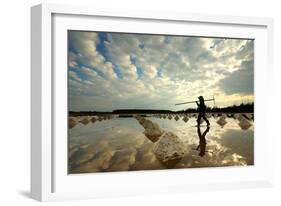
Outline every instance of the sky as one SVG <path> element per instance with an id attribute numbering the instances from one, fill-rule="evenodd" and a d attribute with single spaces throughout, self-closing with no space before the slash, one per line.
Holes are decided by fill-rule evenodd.
<path id="1" fill-rule="evenodd" d="M 193 104 L 175 106 L 176 103 L 196 100 L 201 94 L 206 100 L 215 97 L 217 107 L 221 107 L 250 102 L 254 102 L 254 40 L 179 36 L 136 34 L 83 31 L 76 31 L 70 30 L 68 34 L 68 102 L 70 111 L 112 111 L 118 109 L 157 109 L 178 110 L 197 107 Z M 206 102 L 207 106 L 214 107 L 214 102 Z"/>

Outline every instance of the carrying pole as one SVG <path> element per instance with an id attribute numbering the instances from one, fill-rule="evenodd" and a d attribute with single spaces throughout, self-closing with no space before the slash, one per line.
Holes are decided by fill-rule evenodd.
<path id="1" fill-rule="evenodd" d="M 179 103 L 175 104 L 175 106 L 185 104 L 195 103 L 198 101 L 191 101 L 187 102 Z M 208 99 L 204 100 L 205 102 L 208 101 L 213 101 L 215 106 L 215 100 L 214 95 L 212 99 Z"/>

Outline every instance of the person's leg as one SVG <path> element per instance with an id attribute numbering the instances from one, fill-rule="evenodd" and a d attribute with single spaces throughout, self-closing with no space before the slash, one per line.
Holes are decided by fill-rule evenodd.
<path id="1" fill-rule="evenodd" d="M 209 125 L 211 124 L 209 122 L 205 115 L 204 113 L 203 118 L 206 122 L 208 126 Z"/>
<path id="2" fill-rule="evenodd" d="M 197 121 L 197 125 L 200 126 L 200 125 L 202 114 L 199 113 L 198 116 Z"/>

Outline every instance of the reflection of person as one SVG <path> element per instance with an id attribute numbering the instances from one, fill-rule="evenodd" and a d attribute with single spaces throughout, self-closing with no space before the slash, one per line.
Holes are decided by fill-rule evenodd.
<path id="1" fill-rule="evenodd" d="M 206 141 L 205 137 L 206 135 L 209 131 L 210 127 L 208 125 L 207 127 L 203 134 L 201 134 L 201 130 L 199 124 L 197 127 L 197 131 L 199 139 L 199 145 L 198 145 L 196 150 L 199 150 L 200 148 L 199 156 L 203 157 L 205 155 L 206 149 Z"/>
<path id="2" fill-rule="evenodd" d="M 207 118 L 206 117 L 206 107 L 203 96 L 199 96 L 198 98 L 199 100 L 199 104 L 197 100 L 196 103 L 198 107 L 198 112 L 199 112 L 197 120 L 197 124 L 200 125 L 201 118 L 202 118 L 206 121 L 207 125 L 211 125 L 210 124 Z"/>

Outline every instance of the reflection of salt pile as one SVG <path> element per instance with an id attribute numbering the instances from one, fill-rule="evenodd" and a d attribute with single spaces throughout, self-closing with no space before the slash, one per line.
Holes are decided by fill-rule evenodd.
<path id="1" fill-rule="evenodd" d="M 92 117 L 91 120 L 92 123 L 95 123 L 97 121 L 95 117 Z"/>
<path id="2" fill-rule="evenodd" d="M 116 152 L 114 155 L 114 160 L 110 166 L 109 171 L 128 171 L 132 164 L 133 165 L 135 163 L 136 159 L 136 154 L 137 152 L 135 148 L 131 147 L 132 148 L 128 148 L 117 151 Z"/>
<path id="3" fill-rule="evenodd" d="M 169 114 L 168 119 L 171 120 L 172 118 L 171 114 L 170 116 Z"/>
<path id="4" fill-rule="evenodd" d="M 242 115 L 239 121 L 239 127 L 240 125 L 241 129 L 246 130 L 250 127 L 251 127 L 252 124 L 244 117 Z"/>
<path id="5" fill-rule="evenodd" d="M 170 132 L 165 132 L 160 138 L 160 139 L 156 144 L 154 148 L 154 152 L 157 157 L 161 162 L 166 163 L 173 160 L 177 160 L 181 159 L 184 155 L 184 144 L 181 139 L 174 134 Z"/>
<path id="6" fill-rule="evenodd" d="M 98 172 L 98 171 L 107 169 L 110 165 L 112 157 L 113 157 L 115 152 L 109 149 L 102 152 L 100 152 L 97 154 L 95 159 L 89 161 L 83 166 L 87 172 Z"/>
<path id="7" fill-rule="evenodd" d="M 100 115 L 98 118 L 98 121 L 102 121 L 103 119 Z"/>
<path id="8" fill-rule="evenodd" d="M 184 122 L 187 122 L 189 119 L 187 115 L 185 115 L 183 119 Z"/>
<path id="9" fill-rule="evenodd" d="M 217 122 L 217 124 L 218 124 L 223 127 L 226 123 L 227 123 L 225 119 L 226 118 L 223 114 Z"/>
<path id="10" fill-rule="evenodd" d="M 178 115 L 177 115 L 173 118 L 177 121 L 179 120 L 179 119 Z"/>
<path id="11" fill-rule="evenodd" d="M 86 117 L 81 120 L 79 122 L 85 125 L 86 125 L 90 122 L 88 118 Z"/>
<path id="12" fill-rule="evenodd" d="M 73 128 L 77 123 L 74 118 L 70 118 L 68 119 L 69 121 L 68 122 L 69 128 Z"/>

